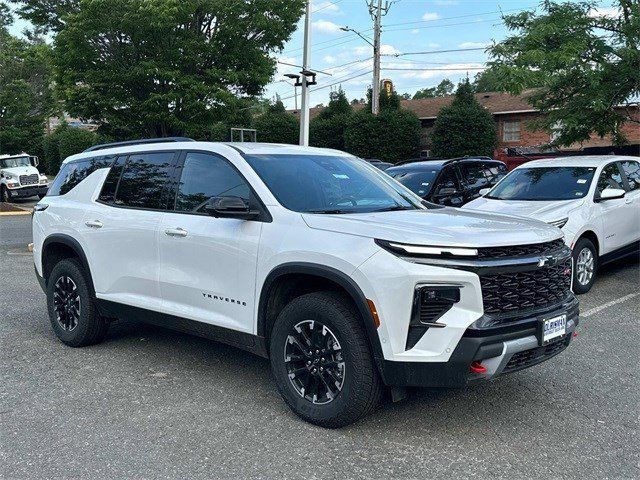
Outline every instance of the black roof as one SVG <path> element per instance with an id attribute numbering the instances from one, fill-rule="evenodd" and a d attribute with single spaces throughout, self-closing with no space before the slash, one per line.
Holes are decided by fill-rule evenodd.
<path id="1" fill-rule="evenodd" d="M 502 164 L 504 163 L 489 157 L 479 156 L 475 156 L 473 157 L 461 157 L 445 159 L 437 158 L 427 159 L 429 158 L 421 158 L 408 160 L 397 164 L 389 170 L 420 170 L 424 168 L 433 168 L 440 169 L 448 164 L 455 163 L 463 163 L 469 161 L 478 161 Z"/>

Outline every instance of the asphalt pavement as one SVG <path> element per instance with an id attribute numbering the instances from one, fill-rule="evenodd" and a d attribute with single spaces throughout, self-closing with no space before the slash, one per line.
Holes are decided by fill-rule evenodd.
<path id="1" fill-rule="evenodd" d="M 267 361 L 225 345 L 154 327 L 125 321 L 114 324 L 105 343 L 82 349 L 67 348 L 56 339 L 48 323 L 44 297 L 33 274 L 33 258 L 23 249 L 30 240 L 30 216 L 0 217 L 0 468 L 1 478 L 322 478 L 575 478 L 640 479 L 640 391 L 638 325 L 640 321 L 640 267 L 636 258 L 605 267 L 591 292 L 580 297 L 583 316 L 577 338 L 567 350 L 551 361 L 490 383 L 459 390 L 416 390 L 404 402 L 383 404 L 378 411 L 357 424 L 340 430 L 326 430 L 302 422 L 285 407 L 274 386 Z"/>

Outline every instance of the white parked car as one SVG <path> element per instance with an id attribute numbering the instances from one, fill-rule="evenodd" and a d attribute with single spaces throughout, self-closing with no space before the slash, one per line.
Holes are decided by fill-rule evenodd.
<path id="1" fill-rule="evenodd" d="M 7 202 L 15 198 L 25 198 L 35 196 L 41 198 L 45 196 L 48 188 L 48 178 L 43 174 L 39 173 L 37 168 L 38 164 L 38 158 L 24 153 L 16 155 L 0 155 L 0 201 Z"/>
<path id="2" fill-rule="evenodd" d="M 75 348 L 100 341 L 113 318 L 135 319 L 214 338 L 270 358 L 274 379 L 286 403 L 302 418 L 322 426 L 337 427 L 351 423 L 374 409 L 386 384 L 397 399 L 406 386 L 457 387 L 523 369 L 553 357 L 568 346 L 578 322 L 578 303 L 571 290 L 571 252 L 562 242 L 560 230 L 543 222 L 423 204 L 419 197 L 364 160 L 333 150 L 269 144 L 226 144 L 175 140 L 97 146 L 65 160 L 46 197 L 36 205 L 33 220 L 35 270 L 47 297 L 50 322 L 59 340 Z"/>
<path id="3" fill-rule="evenodd" d="M 467 204 L 463 208 L 467 209 L 524 216 L 544 221 L 561 228 L 565 235 L 565 242 L 573 250 L 574 264 L 574 292 L 587 293 L 593 284 L 598 266 L 625 256 L 640 254 L 640 165 L 638 157 L 610 156 L 577 156 L 531 161 L 513 170 L 492 189 L 482 192 L 483 196 Z"/>

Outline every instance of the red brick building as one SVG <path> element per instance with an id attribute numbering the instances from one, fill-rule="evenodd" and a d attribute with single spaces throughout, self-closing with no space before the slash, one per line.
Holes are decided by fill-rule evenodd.
<path id="1" fill-rule="evenodd" d="M 551 139 L 549 133 L 542 131 L 535 131 L 528 125 L 541 114 L 526 101 L 525 95 L 516 96 L 500 92 L 476 93 L 477 100 L 492 113 L 496 122 L 498 145 L 495 155 L 498 158 L 505 156 L 508 149 L 527 149 L 534 150 L 549 143 Z M 402 107 L 414 112 L 420 120 L 422 127 L 421 141 L 424 153 L 428 153 L 431 147 L 430 134 L 435 120 L 441 108 L 449 105 L 453 101 L 453 96 L 440 97 L 416 100 L 402 100 Z M 612 145 L 611 139 L 607 137 L 601 138 L 594 134 L 589 141 L 571 146 L 564 150 L 579 150 L 591 147 L 607 147 Z M 629 122 L 623 126 L 623 131 L 630 145 L 640 147 L 640 125 Z M 636 120 L 640 118 L 638 103 L 629 107 Z M 325 107 L 319 106 L 311 109 L 311 119 Z M 353 107 L 357 109 L 365 108 L 361 103 Z"/>

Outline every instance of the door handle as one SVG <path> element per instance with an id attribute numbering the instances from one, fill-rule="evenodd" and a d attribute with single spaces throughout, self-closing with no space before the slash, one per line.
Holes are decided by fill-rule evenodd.
<path id="1" fill-rule="evenodd" d="M 87 227 L 94 228 L 99 229 L 97 228 L 102 228 L 103 224 L 102 222 L 98 220 L 93 220 L 95 221 L 89 221 L 85 222 L 85 224 Z"/>
<path id="2" fill-rule="evenodd" d="M 189 234 L 188 233 L 187 231 L 183 229 L 178 227 L 179 228 L 165 230 L 165 234 L 169 236 L 176 237 L 185 237 Z"/>

